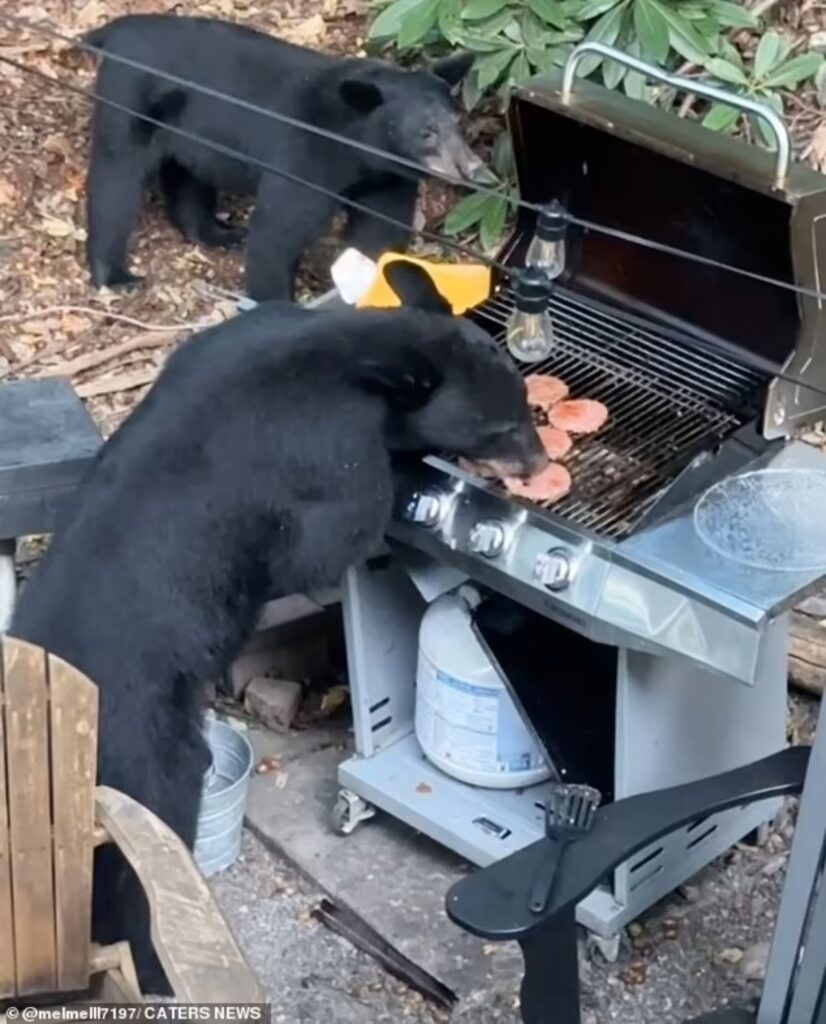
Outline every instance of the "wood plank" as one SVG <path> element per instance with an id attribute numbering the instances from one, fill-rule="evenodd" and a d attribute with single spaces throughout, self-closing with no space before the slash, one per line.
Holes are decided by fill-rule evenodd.
<path id="1" fill-rule="evenodd" d="M 87 987 L 90 973 L 91 920 L 95 798 L 98 694 L 96 686 L 74 667 L 49 654 L 48 669 L 50 702 L 52 804 L 57 973 L 58 988 L 62 991 L 77 991 Z"/>
<path id="2" fill-rule="evenodd" d="M 5 705 L 2 658 L 0 658 L 0 998 L 14 996 L 16 984 L 12 907 L 11 844 L 7 806 L 7 793 L 5 760 Z M 0 644 L 9 642 L 0 638 Z"/>
<path id="3" fill-rule="evenodd" d="M 12 855 L 12 882 L 16 960 L 16 986 L 18 995 L 54 991 L 56 987 L 55 927 L 49 786 L 49 764 L 46 659 L 44 650 L 7 636 L 3 645 L 4 691 L 6 706 L 8 793 Z"/>
<path id="4" fill-rule="evenodd" d="M 799 612 L 793 612 L 790 617 L 789 656 L 789 675 L 792 683 L 807 691 L 821 696 L 826 682 L 826 627 L 822 626 L 819 621 Z"/>
<path id="5" fill-rule="evenodd" d="M 151 913 L 151 932 L 154 945 L 177 1000 L 202 1003 L 264 1003 L 263 993 L 193 860 L 190 852 L 168 826 L 136 801 L 109 787 L 97 787 L 97 819 L 107 830 L 136 873 L 146 893 Z"/>

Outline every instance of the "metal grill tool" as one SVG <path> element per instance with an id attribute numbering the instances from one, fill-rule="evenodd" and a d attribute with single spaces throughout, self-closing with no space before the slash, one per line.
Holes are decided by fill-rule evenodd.
<path id="1" fill-rule="evenodd" d="M 530 908 L 533 913 L 540 914 L 545 910 L 553 890 L 557 866 L 568 845 L 582 837 L 590 828 L 601 800 L 601 793 L 588 785 L 551 785 L 545 799 L 545 836 L 554 843 L 548 850 L 534 881 L 530 896 Z"/>

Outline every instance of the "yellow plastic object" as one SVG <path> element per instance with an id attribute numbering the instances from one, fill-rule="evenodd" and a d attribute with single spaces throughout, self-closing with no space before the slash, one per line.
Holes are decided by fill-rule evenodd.
<path id="1" fill-rule="evenodd" d="M 439 263 L 401 254 L 389 252 L 382 255 L 377 264 L 379 273 L 375 283 L 369 291 L 357 304 L 357 308 L 398 308 L 402 303 L 384 276 L 384 269 L 389 263 L 402 260 L 418 265 L 428 273 L 440 294 L 450 303 L 454 315 L 459 315 L 488 299 L 491 289 L 491 269 L 483 264 L 457 264 Z"/>

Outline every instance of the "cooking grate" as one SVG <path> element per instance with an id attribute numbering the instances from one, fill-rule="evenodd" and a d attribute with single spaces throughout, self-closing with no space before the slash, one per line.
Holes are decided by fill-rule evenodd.
<path id="1" fill-rule="evenodd" d="M 553 356 L 540 363 L 521 367 L 523 374 L 542 373 L 558 375 L 569 385 L 571 397 L 600 399 L 609 409 L 609 424 L 595 436 L 579 439 L 563 461 L 571 472 L 573 487 L 568 496 L 551 509 L 571 523 L 616 541 L 630 534 L 659 495 L 697 453 L 719 443 L 748 420 L 747 405 L 767 381 L 761 372 L 742 364 L 725 352 L 710 353 L 685 338 L 675 340 L 652 326 L 642 326 L 613 311 L 558 288 L 550 302 L 556 341 Z M 474 318 L 503 344 L 505 326 L 513 305 L 510 292 L 503 290 L 474 312 Z"/>

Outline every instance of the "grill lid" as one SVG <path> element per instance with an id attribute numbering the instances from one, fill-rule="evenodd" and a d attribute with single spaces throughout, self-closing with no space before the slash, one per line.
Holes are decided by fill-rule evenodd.
<path id="1" fill-rule="evenodd" d="M 541 205 L 557 199 L 576 217 L 779 280 L 817 290 L 826 282 L 823 217 L 826 212 L 826 179 L 802 164 L 793 164 L 778 183 L 777 156 L 591 82 L 579 81 L 566 99 L 562 73 L 536 78 L 514 93 L 509 113 L 521 197 Z M 570 289 L 601 298 L 681 334 L 730 352 L 775 375 L 779 372 L 826 391 L 826 355 L 817 337 L 826 329 L 822 304 L 792 292 L 590 230 L 569 226 L 565 284 Z M 822 415 L 826 403 L 820 391 L 774 381 L 763 427 L 767 437 L 787 435 L 794 427 Z M 519 265 L 537 224 L 533 211 L 522 209 L 506 258 Z M 621 62 L 647 67 L 605 47 L 595 47 Z M 699 91 L 697 83 L 685 80 L 686 91 Z M 665 77 L 658 69 L 648 68 L 649 77 Z M 740 105 L 736 94 L 726 94 L 732 106 Z M 572 59 L 594 47 L 584 43 Z"/>

